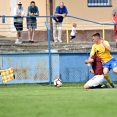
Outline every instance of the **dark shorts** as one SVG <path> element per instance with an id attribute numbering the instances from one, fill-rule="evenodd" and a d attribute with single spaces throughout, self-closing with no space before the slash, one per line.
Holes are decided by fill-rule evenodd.
<path id="1" fill-rule="evenodd" d="M 17 31 L 22 31 L 23 29 L 23 23 L 14 22 L 14 25 Z"/>
<path id="2" fill-rule="evenodd" d="M 37 22 L 38 21 L 34 20 L 27 19 L 27 29 L 32 28 L 36 29 L 37 27 Z"/>
<path id="3" fill-rule="evenodd" d="M 75 36 L 70 36 L 70 38 L 71 40 L 77 37 Z"/>

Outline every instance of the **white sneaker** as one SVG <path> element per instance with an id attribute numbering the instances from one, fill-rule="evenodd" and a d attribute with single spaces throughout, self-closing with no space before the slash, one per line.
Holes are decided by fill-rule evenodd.
<path id="1" fill-rule="evenodd" d="M 57 43 L 57 40 L 54 40 L 55 43 Z"/>
<path id="2" fill-rule="evenodd" d="M 62 40 L 61 39 L 57 40 L 61 43 L 62 43 Z"/>
<path id="3" fill-rule="evenodd" d="M 22 37 L 20 37 L 19 40 L 19 42 L 23 43 L 22 42 Z"/>
<path id="4" fill-rule="evenodd" d="M 20 44 L 22 43 L 18 40 L 20 39 L 16 39 L 15 44 Z"/>

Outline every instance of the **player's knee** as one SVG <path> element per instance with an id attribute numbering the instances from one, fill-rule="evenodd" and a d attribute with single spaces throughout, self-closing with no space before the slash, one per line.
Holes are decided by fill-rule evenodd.
<path id="1" fill-rule="evenodd" d="M 89 89 L 90 88 L 86 83 L 84 86 L 84 89 Z"/>
<path id="2" fill-rule="evenodd" d="M 84 86 L 83 86 L 85 90 L 86 88 L 85 84 Z"/>
<path id="3" fill-rule="evenodd" d="M 108 70 L 103 70 L 104 76 L 108 75 Z"/>
<path id="4" fill-rule="evenodd" d="M 117 68 L 114 68 L 113 71 L 116 75 L 117 73 Z"/>
<path id="5" fill-rule="evenodd" d="M 114 71 L 115 74 L 117 74 L 117 71 Z"/>

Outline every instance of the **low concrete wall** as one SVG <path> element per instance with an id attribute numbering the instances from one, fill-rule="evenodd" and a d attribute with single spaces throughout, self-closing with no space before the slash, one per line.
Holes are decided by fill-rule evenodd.
<path id="1" fill-rule="evenodd" d="M 35 40 L 42 41 L 47 41 L 47 31 L 37 31 L 39 30 L 35 31 Z M 26 40 L 28 40 L 28 32 L 26 31 L 22 33 L 22 38 Z"/>
<path id="2" fill-rule="evenodd" d="M 73 40 L 76 42 L 82 41 L 91 42 L 92 40 L 92 34 L 96 32 L 99 32 L 102 36 L 102 30 L 87 30 L 81 31 L 83 30 L 77 30 L 77 34 L 75 39 Z M 35 40 L 42 41 L 47 41 L 47 31 L 39 31 L 37 30 L 35 34 Z M 105 30 L 105 39 L 111 42 L 114 42 L 115 41 L 114 36 L 114 31 L 112 30 Z M 62 39 L 65 43 L 66 41 L 66 32 L 64 29 L 62 35 Z M 28 33 L 27 32 L 23 32 L 23 39 L 27 39 L 28 41 Z M 70 36 L 70 32 L 71 32 L 69 29 L 69 34 Z"/>

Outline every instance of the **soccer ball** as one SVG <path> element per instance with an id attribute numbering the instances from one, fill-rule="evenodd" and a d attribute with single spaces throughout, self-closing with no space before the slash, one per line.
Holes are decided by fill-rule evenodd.
<path id="1" fill-rule="evenodd" d="M 62 80 L 58 78 L 59 79 L 55 79 L 54 82 L 54 86 L 56 87 L 60 87 L 62 84 Z"/>

